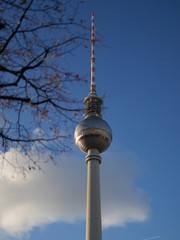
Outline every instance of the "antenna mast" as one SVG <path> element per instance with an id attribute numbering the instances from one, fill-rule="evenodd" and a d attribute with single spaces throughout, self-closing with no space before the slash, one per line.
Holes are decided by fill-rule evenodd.
<path id="1" fill-rule="evenodd" d="M 91 81 L 90 90 L 90 94 L 96 94 L 96 90 L 95 77 L 95 53 L 94 49 L 95 39 L 95 34 L 94 19 L 94 11 L 92 11 L 92 16 L 91 31 Z"/>

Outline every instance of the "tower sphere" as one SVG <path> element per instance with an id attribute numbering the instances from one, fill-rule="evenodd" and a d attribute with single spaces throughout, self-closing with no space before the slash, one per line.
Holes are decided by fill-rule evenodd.
<path id="1" fill-rule="evenodd" d="M 94 149 L 92 148 L 98 149 L 100 153 L 104 152 L 109 146 L 111 144 L 112 138 L 112 131 L 108 123 L 99 116 L 88 116 L 88 117 L 82 120 L 77 126 L 75 130 L 74 136 L 76 145 L 78 146 L 80 150 L 86 153 L 87 153 L 89 149 Z"/>

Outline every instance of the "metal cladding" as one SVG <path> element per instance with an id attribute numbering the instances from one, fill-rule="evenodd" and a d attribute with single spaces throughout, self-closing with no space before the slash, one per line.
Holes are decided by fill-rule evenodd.
<path id="1" fill-rule="evenodd" d="M 101 118 L 101 111 L 102 99 L 98 97 L 96 93 L 95 76 L 95 64 L 94 45 L 95 39 L 94 16 L 94 11 L 92 14 L 91 41 L 91 79 L 90 92 L 88 96 L 84 99 L 85 107 L 85 113 L 84 118 L 77 126 L 75 130 L 74 136 L 76 145 L 78 146 L 80 150 L 86 153 L 87 153 L 89 149 L 98 149 L 100 153 L 104 152 L 109 146 L 112 140 L 112 132 L 110 127 L 106 121 Z"/>
<path id="2" fill-rule="evenodd" d="M 112 134 L 110 126 L 101 117 L 97 116 L 92 116 L 86 118 L 78 124 L 78 125 L 75 131 L 75 140 L 76 144 L 80 149 L 82 151 L 86 153 L 87 153 L 89 149 L 98 149 L 100 153 L 104 152 L 109 146 L 112 140 Z"/>

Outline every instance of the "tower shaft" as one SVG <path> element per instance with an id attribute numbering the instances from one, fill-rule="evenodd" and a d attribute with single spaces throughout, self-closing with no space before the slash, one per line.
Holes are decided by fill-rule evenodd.
<path id="1" fill-rule="evenodd" d="M 87 187 L 86 218 L 86 240 L 102 240 L 101 217 L 101 213 L 100 194 L 100 182 L 99 165 L 101 161 L 101 158 L 97 149 L 89 149 L 86 157 L 87 169 Z"/>

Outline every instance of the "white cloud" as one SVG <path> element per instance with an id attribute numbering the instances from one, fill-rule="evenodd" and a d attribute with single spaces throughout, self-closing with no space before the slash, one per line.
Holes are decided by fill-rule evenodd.
<path id="1" fill-rule="evenodd" d="M 41 128 L 38 127 L 36 128 L 35 129 L 33 132 L 34 135 L 41 136 L 42 134 L 46 134 L 45 133 Z"/>
<path id="2" fill-rule="evenodd" d="M 36 171 L 29 173 L 25 179 L 20 175 L 12 179 L 12 170 L 10 166 L 6 166 L 0 177 L 0 190 L 1 194 L 0 203 L 0 229 L 11 236 L 18 236 L 31 230 L 35 227 L 58 221 L 62 221 L 71 223 L 85 218 L 86 175 L 86 166 L 84 161 L 79 158 L 72 157 L 73 153 L 70 157 L 66 157 L 60 161 L 58 165 L 46 164 L 42 166 L 45 172 Z M 136 187 L 135 180 L 137 173 L 136 164 L 132 162 L 133 157 L 120 152 L 113 154 L 104 154 L 101 166 L 102 205 L 103 227 L 118 226 L 122 226 L 129 222 L 138 221 L 143 221 L 147 219 L 149 209 L 147 200 L 142 190 Z M 13 157 L 16 152 L 19 163 L 26 162 L 26 157 L 14 150 L 10 150 L 7 156 L 9 161 L 13 161 Z"/>
<path id="3" fill-rule="evenodd" d="M 156 239 L 162 237 L 159 235 L 157 236 L 145 238 L 142 240 L 149 240 Z"/>
<path id="4" fill-rule="evenodd" d="M 126 223 L 139 221 L 140 222 L 147 220 L 149 213 L 149 205 L 147 197 L 144 190 L 136 186 L 135 181 L 138 175 L 140 170 L 138 167 L 136 160 L 136 156 L 129 153 L 120 151 L 120 152 L 113 154 L 108 154 L 104 157 L 106 161 L 102 165 L 102 170 L 101 174 L 102 180 L 102 219 L 104 227 L 119 226 L 124 226 Z"/>

